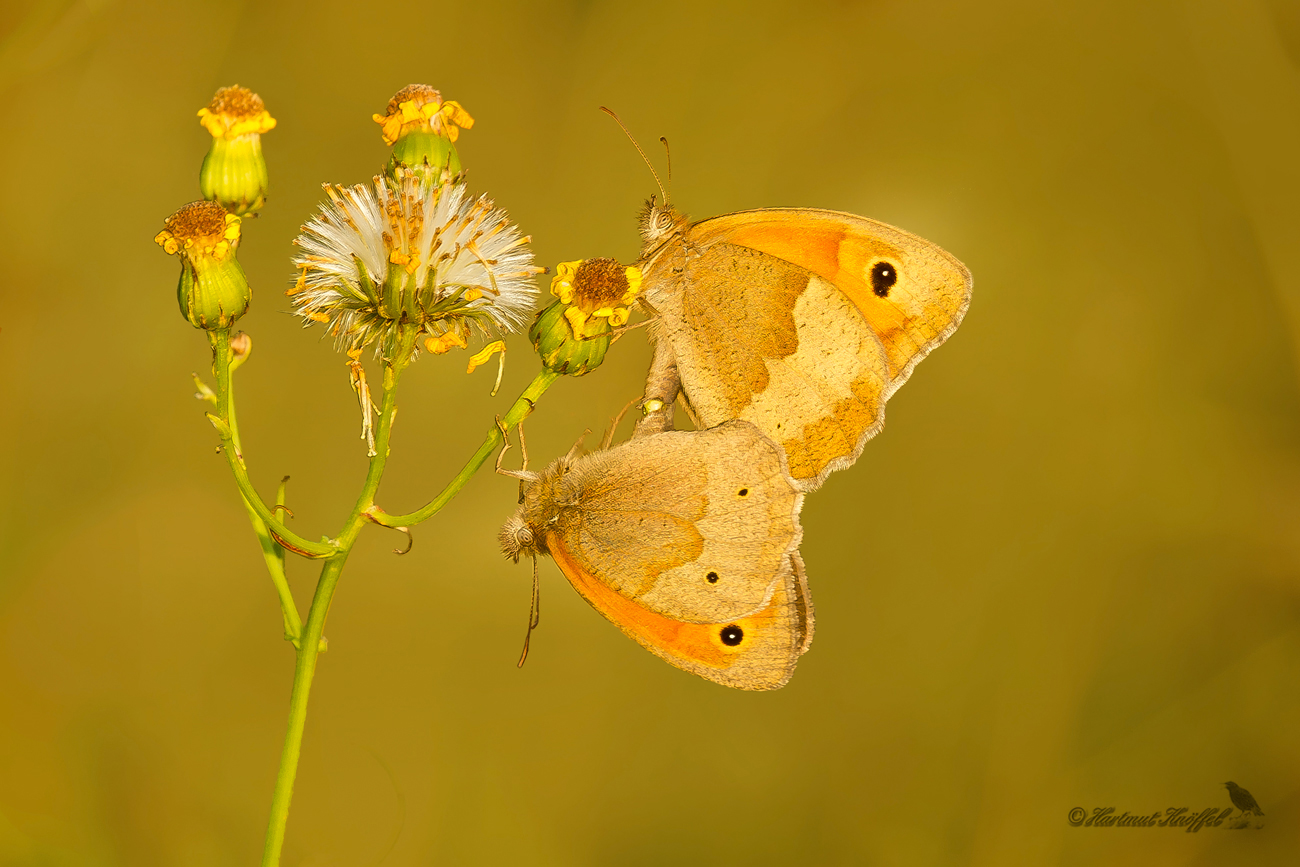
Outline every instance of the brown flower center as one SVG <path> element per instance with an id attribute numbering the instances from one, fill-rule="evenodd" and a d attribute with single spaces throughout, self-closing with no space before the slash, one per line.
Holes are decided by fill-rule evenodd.
<path id="1" fill-rule="evenodd" d="M 236 85 L 219 89 L 207 107 L 208 112 L 214 115 L 223 116 L 238 120 L 254 118 L 261 114 L 265 109 L 264 103 L 261 97 L 246 88 Z"/>
<path id="2" fill-rule="evenodd" d="M 421 106 L 427 103 L 438 105 L 442 104 L 441 96 L 439 91 L 427 85 L 419 84 L 411 84 L 398 91 L 387 104 L 386 115 L 392 115 L 396 113 L 401 103 L 411 101 L 417 106 Z"/>
<path id="3" fill-rule="evenodd" d="M 629 288 L 629 284 L 625 267 L 613 258 L 593 258 L 585 260 L 577 269 L 572 282 L 574 294 L 573 303 L 585 312 L 589 313 L 620 304 Z"/>
<path id="4" fill-rule="evenodd" d="M 226 231 L 227 223 L 227 210 L 215 202 L 203 201 L 186 205 L 169 217 L 165 222 L 165 229 L 178 240 L 184 242 L 190 240 L 196 241 L 209 240 L 213 243 L 222 239 Z"/>

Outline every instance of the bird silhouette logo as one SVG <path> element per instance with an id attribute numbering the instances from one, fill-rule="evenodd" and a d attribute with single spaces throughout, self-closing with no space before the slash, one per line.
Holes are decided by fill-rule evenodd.
<path id="1" fill-rule="evenodd" d="M 1241 810 L 1243 815 L 1250 813 L 1259 816 L 1265 815 L 1250 792 L 1230 781 L 1224 784 L 1228 791 L 1230 799 L 1234 806 Z"/>

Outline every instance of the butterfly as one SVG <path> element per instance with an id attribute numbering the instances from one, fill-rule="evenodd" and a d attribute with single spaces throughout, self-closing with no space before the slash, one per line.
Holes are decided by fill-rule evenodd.
<path id="1" fill-rule="evenodd" d="M 678 210 L 650 199 L 639 218 L 643 245 L 636 265 L 642 272 L 641 302 L 651 316 L 657 367 L 675 366 L 686 410 L 697 428 L 708 428 L 730 419 L 749 420 L 786 451 L 790 474 L 802 491 L 817 489 L 831 472 L 853 464 L 866 442 L 883 427 L 885 402 L 906 381 L 917 363 L 955 331 L 969 306 L 972 282 L 968 268 L 941 248 L 903 230 L 859 216 L 829 210 L 774 208 L 738 212 L 692 223 Z M 674 395 L 648 395 L 670 405 Z"/>
<path id="2" fill-rule="evenodd" d="M 573 451 L 538 472 L 497 470 L 526 480 L 520 506 L 499 532 L 502 549 L 510 559 L 549 554 L 580 595 L 631 638 L 675 666 L 726 686 L 751 690 L 774 689 L 785 685 L 813 635 L 813 611 L 798 545 L 802 535 L 798 519 L 803 496 L 789 476 L 782 450 L 749 422 L 729 421 L 708 430 L 663 432 L 638 438 L 580 457 Z"/>

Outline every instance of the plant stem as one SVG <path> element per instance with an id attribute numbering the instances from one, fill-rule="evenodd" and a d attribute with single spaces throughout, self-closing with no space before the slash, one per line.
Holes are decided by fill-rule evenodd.
<path id="1" fill-rule="evenodd" d="M 287 581 L 284 565 L 284 549 L 274 538 L 247 498 L 240 493 L 262 550 L 263 558 L 276 590 L 282 610 L 285 637 L 297 646 L 302 630 L 301 619 Z M 240 441 L 235 400 L 233 393 L 234 382 L 233 373 L 237 366 L 232 364 L 229 378 L 226 384 L 227 399 L 226 403 L 227 419 L 233 445 L 237 453 L 242 455 L 242 446 Z M 277 496 L 277 505 L 283 505 L 282 498 Z"/>
<path id="2" fill-rule="evenodd" d="M 245 501 L 277 541 L 288 549 L 310 558 L 330 557 L 339 551 L 334 544 L 308 541 L 294 533 L 278 521 L 252 485 L 230 425 L 231 391 L 229 329 L 221 329 L 208 332 L 214 351 L 214 373 L 216 377 L 217 413 L 209 415 L 218 431 L 227 460 Z"/>
<path id="3" fill-rule="evenodd" d="M 404 335 L 385 355 L 390 359 L 384 370 L 383 394 L 375 440 L 375 450 L 362 491 L 344 527 L 332 543 L 337 546 L 324 563 L 310 609 L 298 643 L 288 725 L 275 787 L 262 864 L 266 867 L 278 867 L 284 839 L 293 786 L 300 758 L 309 696 L 319 654 L 324 649 L 323 629 L 342 570 L 362 527 L 368 520 L 388 526 L 403 526 L 420 522 L 435 514 L 456 494 L 502 442 L 501 431 L 495 427 L 489 432 L 483 444 L 461 471 L 433 501 L 417 512 L 406 516 L 388 516 L 374 505 L 374 498 L 386 464 L 395 412 L 395 393 L 398 380 L 409 359 L 416 335 Z M 502 423 L 508 428 L 515 426 L 532 411 L 536 401 L 559 375 L 543 369 L 534 379 L 512 406 Z M 219 379 L 218 396 L 228 384 Z"/>
<path id="4" fill-rule="evenodd" d="M 367 519 L 365 513 L 371 506 L 385 467 L 395 413 L 395 391 L 401 373 L 409 361 L 416 334 L 403 334 L 385 354 L 389 360 L 384 369 L 383 394 L 375 440 L 375 454 L 371 459 L 365 483 L 351 514 L 336 540 L 338 548 L 324 563 L 302 636 L 298 643 L 288 725 L 274 793 L 263 858 L 263 867 L 277 867 L 282 849 L 293 787 L 300 756 L 310 690 L 319 654 L 323 645 L 323 630 L 334 592 L 349 553 Z"/>
<path id="5" fill-rule="evenodd" d="M 417 524 L 433 516 L 452 499 L 503 442 L 501 430 L 494 425 L 486 436 L 484 442 L 453 480 L 430 503 L 413 513 L 402 515 L 391 515 L 376 507 L 369 508 L 367 515 L 373 521 L 387 527 L 405 527 Z M 508 431 L 529 415 L 539 398 L 560 375 L 543 368 L 516 401 L 501 422 Z"/>

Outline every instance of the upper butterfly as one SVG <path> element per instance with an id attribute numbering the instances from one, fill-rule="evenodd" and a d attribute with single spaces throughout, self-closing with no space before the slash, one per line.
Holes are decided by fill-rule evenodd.
<path id="1" fill-rule="evenodd" d="M 654 334 L 671 347 L 688 411 L 698 428 L 709 428 L 731 418 L 750 421 L 786 450 L 791 475 L 802 490 L 816 489 L 831 471 L 851 466 L 866 442 L 883 427 L 885 401 L 905 382 L 915 365 L 957 328 L 969 304 L 972 282 L 968 268 L 938 246 L 894 227 L 851 214 L 815 209 L 765 209 L 739 212 L 692 223 L 676 209 L 650 200 L 641 214 L 642 249 L 637 265 L 643 273 L 642 302 L 659 319 Z"/>

